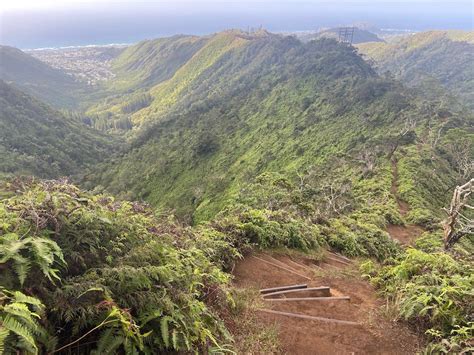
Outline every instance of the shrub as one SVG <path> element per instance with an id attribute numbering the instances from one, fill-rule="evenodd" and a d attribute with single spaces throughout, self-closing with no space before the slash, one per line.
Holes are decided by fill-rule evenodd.
<path id="1" fill-rule="evenodd" d="M 427 348 L 436 352 L 445 349 L 466 348 L 473 335 L 472 318 L 474 311 L 474 296 L 472 292 L 474 288 L 474 269 L 470 263 L 456 260 L 451 256 L 442 252 L 429 253 L 412 248 L 398 258 L 376 272 L 370 264 L 363 264 L 364 272 L 398 308 L 400 317 L 413 322 L 423 327 L 434 342 Z M 423 237 L 428 239 L 428 234 Z"/>
<path id="2" fill-rule="evenodd" d="M 209 345 L 219 348 L 221 342 L 231 341 L 211 302 L 206 304 L 206 297 L 211 292 L 225 303 L 227 298 L 225 288 L 229 278 L 210 259 L 188 231 L 171 221 L 160 221 L 145 204 L 117 201 L 107 196 L 92 196 L 64 182 L 14 180 L 4 186 L 10 197 L 0 201 L 0 268 L 8 270 L 0 275 L 0 284 L 12 286 L 12 294 L 19 292 L 35 296 L 44 306 L 41 322 L 47 321 L 49 336 L 57 336 L 57 345 L 49 345 L 32 330 L 22 336 L 28 340 L 28 349 L 49 350 L 67 349 L 74 344 L 79 352 L 87 353 L 152 351 L 149 349 L 176 350 L 206 349 Z M 23 322 L 37 318 L 35 313 Z"/>

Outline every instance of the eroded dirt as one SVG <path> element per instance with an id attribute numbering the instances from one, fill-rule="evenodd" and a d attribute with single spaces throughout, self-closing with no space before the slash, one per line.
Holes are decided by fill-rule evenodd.
<path id="1" fill-rule="evenodd" d="M 351 301 L 343 300 L 277 302 L 264 301 L 266 309 L 356 322 L 360 325 L 336 324 L 258 312 L 258 320 L 267 324 L 276 324 L 283 353 L 290 354 L 414 354 L 421 346 L 421 339 L 403 324 L 392 322 L 383 313 L 384 302 L 377 297 L 374 289 L 355 272 L 356 266 L 336 256 L 328 254 L 324 261 L 317 264 L 312 260 L 301 257 L 282 255 L 262 254 L 249 256 L 239 263 L 234 270 L 235 285 L 242 288 L 252 287 L 257 289 L 296 284 L 307 283 L 309 287 L 330 286 L 330 296 L 349 296 Z M 301 297 L 296 293 L 285 297 Z M 274 266 L 281 266 L 289 270 Z"/>
<path id="2" fill-rule="evenodd" d="M 419 226 L 415 225 L 387 225 L 387 231 L 392 238 L 398 240 L 401 244 L 406 245 L 412 245 L 415 240 L 424 232 L 424 229 Z"/>

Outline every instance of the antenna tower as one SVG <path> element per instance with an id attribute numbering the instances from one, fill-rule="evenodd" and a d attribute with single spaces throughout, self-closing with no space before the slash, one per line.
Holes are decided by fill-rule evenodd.
<path id="1" fill-rule="evenodd" d="M 352 45 L 355 28 L 356 27 L 342 27 L 340 28 L 339 29 L 339 34 L 338 38 L 339 42 L 347 43 Z"/>

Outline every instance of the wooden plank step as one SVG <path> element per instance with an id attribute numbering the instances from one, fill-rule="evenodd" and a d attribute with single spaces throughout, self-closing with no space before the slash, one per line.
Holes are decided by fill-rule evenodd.
<path id="1" fill-rule="evenodd" d="M 311 280 L 311 278 L 287 268 L 275 263 L 269 261 L 258 257 L 253 255 L 252 257 L 258 260 L 266 263 L 275 267 L 279 268 L 288 272 L 299 276 L 308 280 Z"/>
<path id="2" fill-rule="evenodd" d="M 262 298 L 266 301 L 271 302 L 283 302 L 302 301 L 330 301 L 345 300 L 350 301 L 350 297 L 348 296 L 333 296 L 331 297 L 305 297 L 285 298 Z"/>
<path id="3" fill-rule="evenodd" d="M 281 291 L 286 290 L 299 289 L 303 289 L 307 288 L 307 284 L 295 284 L 297 285 L 292 285 L 282 286 L 270 288 L 261 289 L 260 292 L 261 294 L 265 294 L 265 293 Z"/>
<path id="4" fill-rule="evenodd" d="M 264 297 L 287 294 L 292 293 L 307 291 L 330 291 L 330 287 L 326 286 L 322 286 L 320 287 L 314 287 L 299 289 L 295 289 L 279 291 L 274 292 L 265 294 L 265 295 L 262 296 Z"/>
<path id="5" fill-rule="evenodd" d="M 352 261 L 352 260 L 338 253 L 336 253 L 328 251 L 328 253 L 347 262 L 351 263 Z"/>
<path id="6" fill-rule="evenodd" d="M 326 258 L 333 261 L 338 262 L 345 265 L 350 265 L 350 263 L 346 261 L 336 258 L 330 256 L 326 256 Z"/>
<path id="7" fill-rule="evenodd" d="M 275 314 L 289 317 L 306 319 L 309 320 L 324 322 L 340 324 L 345 325 L 350 325 L 357 326 L 362 325 L 359 323 L 350 321 L 321 317 L 311 316 L 303 314 L 284 312 L 267 309 L 258 309 L 258 311 L 266 313 Z"/>

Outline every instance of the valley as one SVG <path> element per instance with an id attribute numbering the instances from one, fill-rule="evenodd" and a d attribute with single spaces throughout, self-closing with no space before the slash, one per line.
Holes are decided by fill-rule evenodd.
<path id="1" fill-rule="evenodd" d="M 382 38 L 366 30 L 358 30 L 354 44 L 337 42 L 337 28 L 316 33 L 278 34 L 262 29 L 250 31 L 228 30 L 208 35 L 180 35 L 143 41 L 129 46 L 86 47 L 24 51 L 8 46 L 0 46 L 0 156 L 0 350 L 6 354 L 23 353 L 96 354 L 203 353 L 364 354 L 467 353 L 473 349 L 474 234 L 472 230 L 473 210 L 468 199 L 474 188 L 474 115 L 472 108 L 472 31 L 432 31 Z M 309 287 L 329 287 L 326 293 L 306 291 L 282 294 L 271 300 L 261 295 L 260 289 L 305 283 Z M 455 242 L 446 244 L 447 218 L 451 218 Z M 456 186 L 466 186 L 462 199 L 452 199 Z M 299 295 L 312 300 L 290 300 Z"/>

